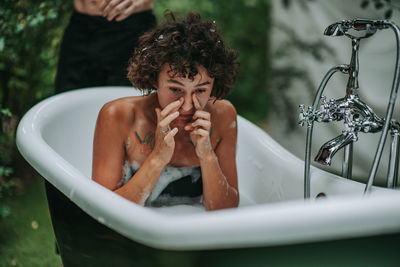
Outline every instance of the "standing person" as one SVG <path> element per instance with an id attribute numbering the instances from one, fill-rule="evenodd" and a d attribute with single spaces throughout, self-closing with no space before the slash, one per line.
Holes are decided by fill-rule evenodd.
<path id="1" fill-rule="evenodd" d="M 183 204 L 203 204 L 209 210 L 238 207 L 239 197 L 236 164 L 237 119 L 235 109 L 231 103 L 222 99 L 229 94 L 235 82 L 238 68 L 237 52 L 227 47 L 218 32 L 215 23 L 201 20 L 200 14 L 190 13 L 185 19 L 177 19 L 170 13 L 171 19 L 143 35 L 130 62 L 128 76 L 134 86 L 146 92 L 143 96 L 130 97 L 118 99 L 104 105 L 98 116 L 94 139 L 92 178 L 105 187 L 138 204 L 148 206 L 157 206 Z"/>
<path id="2" fill-rule="evenodd" d="M 131 85 L 126 76 L 128 61 L 132 54 L 132 49 L 136 46 L 139 36 L 155 26 L 156 20 L 152 12 L 153 0 L 74 0 L 74 10 L 69 23 L 65 30 L 61 46 L 54 90 L 58 93 L 78 88 L 109 85 L 122 86 L 127 86 Z"/>

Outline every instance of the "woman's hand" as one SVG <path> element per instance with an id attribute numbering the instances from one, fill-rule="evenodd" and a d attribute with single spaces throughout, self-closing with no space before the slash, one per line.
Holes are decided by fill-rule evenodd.
<path id="1" fill-rule="evenodd" d="M 184 130 L 190 131 L 190 137 L 195 147 L 196 154 L 200 160 L 210 155 L 213 151 L 210 140 L 210 132 L 211 128 L 210 113 L 202 109 L 200 104 L 195 94 L 193 94 L 192 97 L 194 105 L 196 110 L 193 117 L 194 120 L 195 121 L 185 126 Z"/>
<path id="2" fill-rule="evenodd" d="M 114 19 L 117 21 L 123 20 L 132 14 L 140 12 L 145 10 L 152 6 L 153 0 L 104 0 L 101 6 L 100 5 L 100 10 L 102 10 L 102 15 L 110 21 Z"/>
<path id="3" fill-rule="evenodd" d="M 155 134 L 155 144 L 154 149 L 152 153 L 163 165 L 167 165 L 170 161 L 174 152 L 175 144 L 174 136 L 177 134 L 178 130 L 176 127 L 171 130 L 169 124 L 179 116 L 178 108 L 179 109 L 183 103 L 183 98 L 182 98 L 167 105 L 162 111 L 159 107 L 155 109 L 157 116 L 157 126 Z"/>

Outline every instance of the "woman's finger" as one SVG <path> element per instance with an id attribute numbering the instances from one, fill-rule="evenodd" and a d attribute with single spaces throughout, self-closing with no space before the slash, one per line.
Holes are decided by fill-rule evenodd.
<path id="1" fill-rule="evenodd" d="M 116 5 L 118 5 L 121 0 L 112 0 L 108 2 L 103 11 L 103 16 L 108 17 L 110 12 L 113 10 Z"/>
<path id="2" fill-rule="evenodd" d="M 202 128 L 197 128 L 199 129 L 195 129 L 195 130 L 191 132 L 194 134 L 199 135 L 204 137 L 208 137 L 209 135 L 209 131 L 206 130 Z"/>
<path id="3" fill-rule="evenodd" d="M 196 95 L 194 94 L 193 93 L 192 97 L 194 105 L 196 110 L 202 110 L 202 108 L 198 100 Z"/>
<path id="4" fill-rule="evenodd" d="M 125 11 L 118 16 L 117 16 L 115 20 L 118 21 L 124 20 L 126 18 L 131 15 L 135 13 L 138 13 L 144 11 L 144 8 L 149 0 L 148 0 L 145 2 L 142 0 L 138 0 L 131 2 L 130 6 L 123 10 Z"/>
<path id="5" fill-rule="evenodd" d="M 161 118 L 161 113 L 160 115 L 161 111 L 160 108 L 155 108 L 156 113 L 157 117 L 157 122 L 159 122 Z"/>
<path id="6" fill-rule="evenodd" d="M 193 117 L 194 120 L 199 119 L 210 120 L 211 118 L 211 116 L 209 112 L 201 110 L 197 110 L 194 114 Z"/>
<path id="7" fill-rule="evenodd" d="M 196 127 L 202 127 L 204 129 L 209 131 L 209 130 L 211 127 L 211 122 L 208 120 L 201 119 L 197 119 L 196 121 L 191 124 L 191 126 L 195 128 Z"/>
<path id="8" fill-rule="evenodd" d="M 128 1 L 125 0 L 116 5 L 111 11 L 108 17 L 109 20 L 111 20 L 118 17 L 123 16 L 123 14 L 125 14 L 128 8 L 131 3 L 132 2 Z"/>
<path id="9" fill-rule="evenodd" d="M 170 131 L 168 133 L 164 138 L 164 141 L 168 144 L 173 144 L 174 140 L 174 136 L 177 134 L 178 130 L 176 127 L 174 128 Z"/>
<path id="10" fill-rule="evenodd" d="M 100 9 L 103 13 L 105 8 L 111 0 L 103 0 L 103 1 L 99 8 L 100 8 Z"/>
<path id="11" fill-rule="evenodd" d="M 188 124 L 185 126 L 184 127 L 185 130 L 188 131 L 192 131 L 194 128 L 191 123 L 189 124 Z"/>
<path id="12" fill-rule="evenodd" d="M 162 119 L 159 123 L 159 126 L 162 128 L 160 129 L 164 129 L 170 126 L 168 125 L 179 116 L 179 112 L 177 111 L 173 112 L 175 113 L 170 114 L 166 117 Z"/>
<path id="13" fill-rule="evenodd" d="M 176 111 L 180 108 L 183 103 L 183 98 L 181 97 L 180 99 L 173 102 L 172 102 L 165 107 L 161 112 L 161 119 L 166 116 L 170 113 Z"/>
<path id="14" fill-rule="evenodd" d="M 119 14 L 115 17 L 115 21 L 121 21 L 125 19 L 131 15 L 133 13 L 129 10 L 132 8 L 129 8 L 125 10 Z"/>

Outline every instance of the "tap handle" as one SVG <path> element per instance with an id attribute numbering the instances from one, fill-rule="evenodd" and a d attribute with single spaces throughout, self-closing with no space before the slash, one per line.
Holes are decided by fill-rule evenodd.
<path id="1" fill-rule="evenodd" d="M 316 112 L 311 105 L 306 108 L 305 105 L 302 104 L 300 105 L 299 106 L 300 111 L 299 116 L 299 120 L 298 124 L 303 127 L 306 122 L 308 126 L 311 126 L 312 122 L 316 120 Z"/>
<path id="2" fill-rule="evenodd" d="M 325 122 L 329 122 L 335 120 L 339 120 L 339 106 L 336 101 L 336 100 L 332 98 L 328 101 L 327 100 L 325 96 L 321 96 L 320 102 L 321 102 L 317 120 L 320 122 L 322 121 Z"/>
<path id="3" fill-rule="evenodd" d="M 359 121 L 357 116 L 354 116 L 353 112 L 349 109 L 345 109 L 344 112 L 344 120 L 345 130 L 348 131 L 353 132 L 358 131 L 359 127 L 360 129 L 361 124 Z"/>
<path id="4" fill-rule="evenodd" d="M 314 121 L 321 122 L 327 122 L 339 120 L 343 117 L 340 112 L 340 108 L 336 100 L 332 98 L 328 102 L 325 96 L 321 96 L 320 102 L 321 102 L 319 109 L 315 109 L 311 106 L 306 107 L 304 104 L 299 105 L 300 110 L 299 119 L 299 125 L 304 126 L 305 122 L 309 127 Z"/>

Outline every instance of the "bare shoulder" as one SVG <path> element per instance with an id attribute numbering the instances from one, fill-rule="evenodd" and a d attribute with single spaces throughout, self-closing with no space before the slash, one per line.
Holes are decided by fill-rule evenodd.
<path id="1" fill-rule="evenodd" d="M 227 100 L 217 100 L 215 101 L 210 101 L 209 106 L 209 111 L 214 125 L 218 125 L 222 128 L 230 127 L 233 122 L 236 126 L 237 114 L 236 110 L 232 103 Z"/>
<path id="2" fill-rule="evenodd" d="M 236 118 L 237 115 L 236 110 L 232 103 L 225 99 L 223 100 L 210 101 L 208 105 L 209 110 L 212 116 L 213 116 L 217 118 L 228 118 L 232 119 Z"/>
<path id="3" fill-rule="evenodd" d="M 135 115 L 135 111 L 140 110 L 143 105 L 143 97 L 123 97 L 125 98 L 120 98 L 109 102 L 103 105 L 99 113 L 98 120 L 104 120 L 115 123 L 128 122 L 134 120 Z"/>

